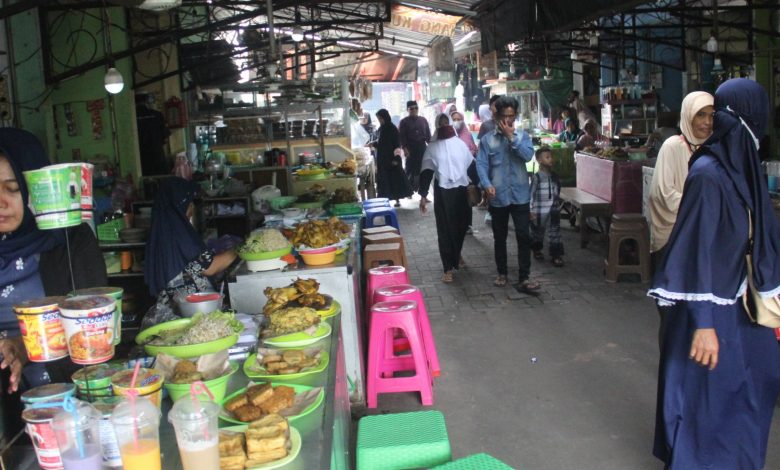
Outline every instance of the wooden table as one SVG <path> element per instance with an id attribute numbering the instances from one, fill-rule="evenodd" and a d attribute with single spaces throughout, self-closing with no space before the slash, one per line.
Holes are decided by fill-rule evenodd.
<path id="1" fill-rule="evenodd" d="M 581 248 L 586 248 L 588 243 L 589 231 L 585 220 L 589 217 L 594 217 L 603 216 L 609 218 L 612 212 L 611 205 L 608 201 L 593 195 L 578 188 L 570 187 L 565 187 L 561 189 L 560 197 L 563 201 L 569 203 L 579 211 L 580 215 L 579 227 L 581 236 Z"/>

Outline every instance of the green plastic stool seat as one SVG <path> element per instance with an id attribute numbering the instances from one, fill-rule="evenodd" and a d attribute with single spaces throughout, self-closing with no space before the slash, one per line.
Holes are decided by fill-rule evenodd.
<path id="1" fill-rule="evenodd" d="M 513 468 L 485 453 L 480 453 L 438 466 L 432 468 L 431 470 L 514 470 Z"/>
<path id="2" fill-rule="evenodd" d="M 451 461 L 451 451 L 444 417 L 441 412 L 433 410 L 424 411 L 368 416 L 361 418 L 358 425 L 356 461 L 358 470 L 396 470 L 422 468 L 428 468 Z"/>

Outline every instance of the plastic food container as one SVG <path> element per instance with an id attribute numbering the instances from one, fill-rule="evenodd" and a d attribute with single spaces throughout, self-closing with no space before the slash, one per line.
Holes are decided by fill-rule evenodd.
<path id="1" fill-rule="evenodd" d="M 127 396 L 129 390 L 134 389 L 138 391 L 138 395 L 146 397 L 160 409 L 162 398 L 162 389 L 164 381 L 163 376 L 157 369 L 140 368 L 136 382 L 136 387 L 130 387 L 134 370 L 125 370 L 117 373 L 112 376 L 111 380 L 114 396 Z"/>
<path id="2" fill-rule="evenodd" d="M 103 296 L 77 296 L 66 299 L 60 306 L 60 313 L 65 330 L 71 359 L 75 364 L 95 364 L 104 362 L 112 358 L 114 354 L 114 327 L 116 311 L 116 303 L 113 299 Z"/>
<path id="3" fill-rule="evenodd" d="M 203 381 L 214 397 L 214 401 L 218 403 L 224 399 L 227 390 L 227 386 L 230 378 L 238 369 L 238 363 L 231 361 L 230 364 L 231 367 L 229 372 L 222 376 L 208 381 Z M 183 397 L 189 396 L 191 384 L 175 384 L 167 382 L 163 385 L 174 402 Z M 206 400 L 208 397 L 206 393 L 197 395 L 199 399 Z"/>
<path id="4" fill-rule="evenodd" d="M 297 196 L 281 196 L 279 197 L 274 197 L 268 201 L 272 209 L 276 211 L 280 211 L 288 207 L 297 200 Z"/>
<path id="5" fill-rule="evenodd" d="M 335 259 L 337 247 L 333 246 L 309 250 L 303 250 L 299 252 L 305 264 L 315 266 L 328 264 L 332 263 Z"/>
<path id="6" fill-rule="evenodd" d="M 118 364 L 98 364 L 96 365 L 87 367 L 78 371 L 72 375 L 71 379 L 76 384 L 78 393 L 80 398 L 89 401 L 93 401 L 99 397 L 111 397 L 113 394 L 111 383 L 111 377 L 118 372 L 125 370 L 125 368 Z"/>
<path id="7" fill-rule="evenodd" d="M 95 288 L 80 289 L 71 293 L 71 296 L 106 296 L 115 300 L 116 304 L 116 314 L 114 318 L 114 345 L 118 345 L 121 341 L 122 302 L 123 293 L 123 289 L 118 287 L 93 287 Z"/>
<path id="8" fill-rule="evenodd" d="M 14 306 L 28 358 L 33 362 L 48 362 L 68 356 L 68 349 L 65 331 L 61 322 L 58 305 L 65 300 L 64 297 L 47 297 L 39 299 L 26 301 Z"/>
<path id="9" fill-rule="evenodd" d="M 122 463 L 118 443 L 116 437 L 110 418 L 116 405 L 121 402 L 124 398 L 111 396 L 113 397 L 103 397 L 92 404 L 101 414 L 101 419 L 99 424 L 103 463 L 106 467 L 116 468 L 121 467 Z"/>
<path id="10" fill-rule="evenodd" d="M 37 227 L 42 230 L 70 227 L 81 224 L 82 219 L 81 196 L 82 165 L 78 163 L 73 164 L 61 164 L 48 166 L 38 169 L 23 172 L 29 190 L 31 210 L 35 215 Z"/>
<path id="11" fill-rule="evenodd" d="M 37 404 L 47 402 L 61 401 L 67 397 L 74 397 L 76 387 L 74 384 L 60 383 L 54 383 L 36 387 L 25 392 L 21 395 L 21 399 L 26 408 L 27 407 L 33 404 Z"/>
<path id="12" fill-rule="evenodd" d="M 40 467 L 45 470 L 59 470 L 64 468 L 62 462 L 58 444 L 54 430 L 52 426 L 52 422 L 55 415 L 62 411 L 62 408 L 56 408 L 51 408 L 27 409 L 22 412 L 22 418 L 26 424 L 26 430 L 33 444 L 34 450 Z"/>
<path id="13" fill-rule="evenodd" d="M 197 313 L 210 313 L 220 309 L 222 305 L 223 295 L 216 292 L 203 292 L 175 296 L 176 303 L 182 316 L 187 317 L 191 317 Z"/>

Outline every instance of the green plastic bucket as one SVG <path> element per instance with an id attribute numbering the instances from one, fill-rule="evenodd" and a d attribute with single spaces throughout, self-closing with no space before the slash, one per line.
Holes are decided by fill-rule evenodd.
<path id="1" fill-rule="evenodd" d="M 74 164 L 59 164 L 23 172 L 28 187 L 30 203 L 38 228 L 44 230 L 62 228 L 79 225 L 82 219 L 81 206 L 81 174 L 82 166 L 79 162 Z"/>
<path id="2" fill-rule="evenodd" d="M 228 382 L 230 378 L 238 369 L 238 365 L 235 361 L 230 361 L 230 371 L 226 374 L 220 377 L 210 380 L 204 382 L 214 397 L 214 402 L 219 403 L 223 400 L 226 394 Z M 173 384 L 167 381 L 163 384 L 170 396 L 172 401 L 175 402 L 181 397 L 189 396 L 191 384 Z M 207 394 L 199 394 L 198 398 L 202 400 L 208 400 Z"/>
<path id="3" fill-rule="evenodd" d="M 111 298 L 116 301 L 116 314 L 114 318 L 114 345 L 118 345 L 121 341 L 122 303 L 123 289 L 118 287 L 95 287 L 93 288 L 80 289 L 70 293 L 69 296 L 106 296 Z"/>

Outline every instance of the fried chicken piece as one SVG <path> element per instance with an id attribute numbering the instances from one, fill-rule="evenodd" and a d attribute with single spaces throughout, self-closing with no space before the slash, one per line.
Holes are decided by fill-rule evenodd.
<path id="1" fill-rule="evenodd" d="M 298 278 L 292 283 L 297 292 L 303 295 L 317 294 L 320 284 L 314 279 L 304 279 Z"/>

